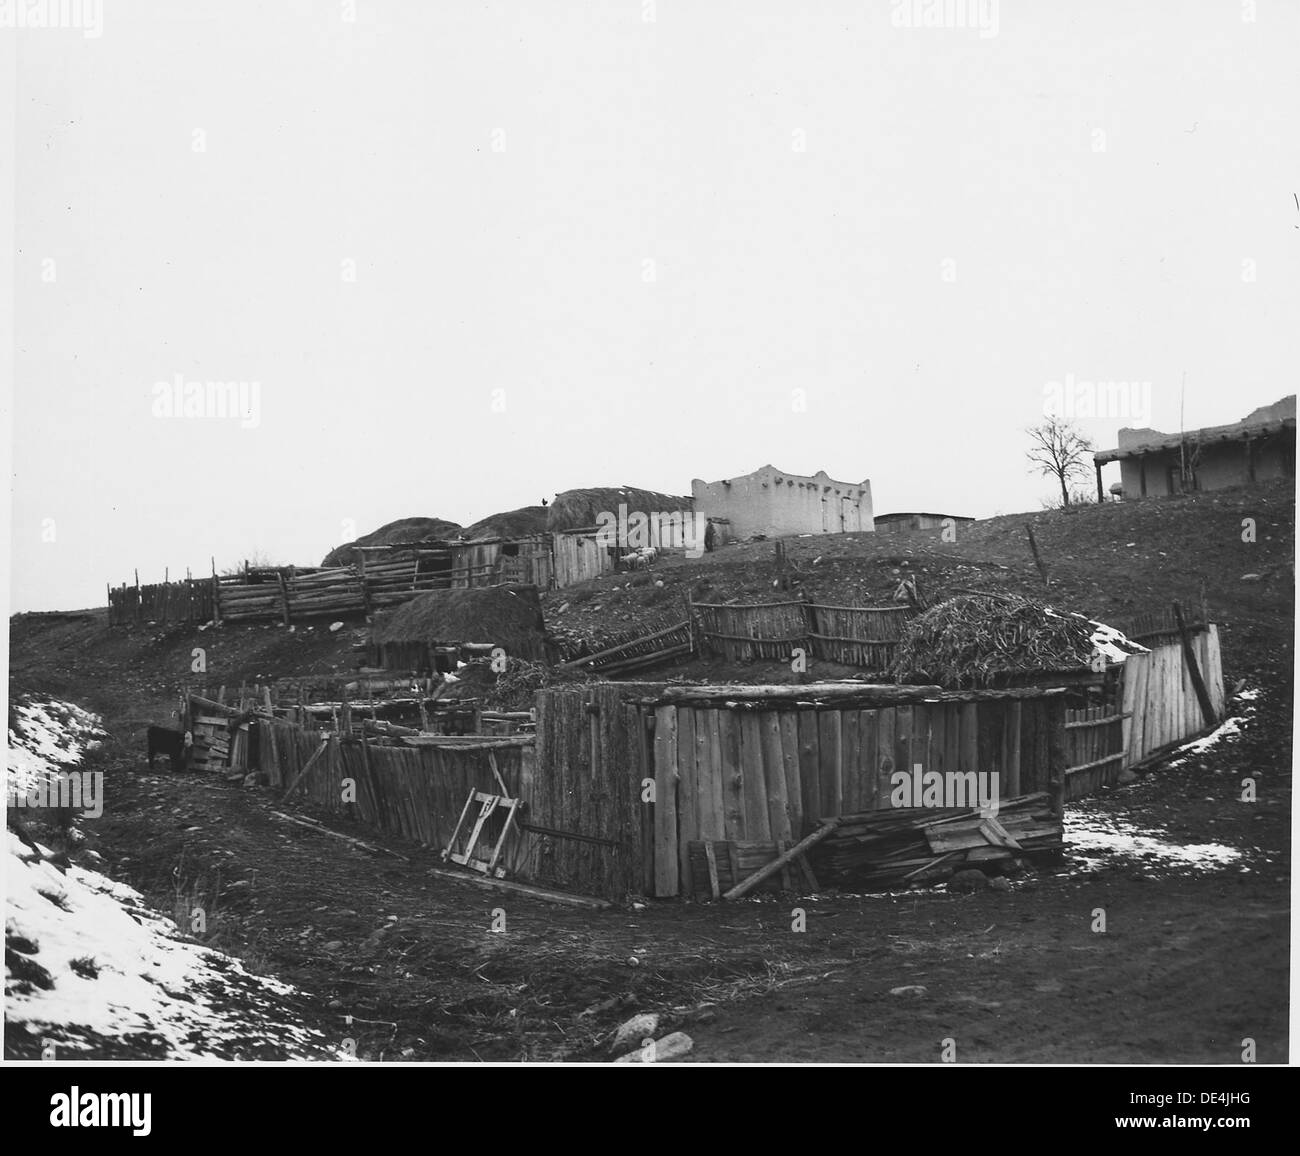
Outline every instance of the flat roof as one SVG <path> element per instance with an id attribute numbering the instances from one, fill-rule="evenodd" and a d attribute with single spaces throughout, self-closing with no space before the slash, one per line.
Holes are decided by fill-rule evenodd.
<path id="1" fill-rule="evenodd" d="M 1249 438 L 1260 437 L 1296 428 L 1296 419 L 1292 417 L 1244 425 L 1239 423 L 1188 431 L 1184 434 L 1163 435 L 1155 440 L 1132 446 L 1098 451 L 1093 456 L 1096 464 L 1103 465 L 1113 461 L 1137 457 L 1150 453 L 1176 449 L 1183 443 L 1211 444 L 1234 441 L 1243 441 Z"/>

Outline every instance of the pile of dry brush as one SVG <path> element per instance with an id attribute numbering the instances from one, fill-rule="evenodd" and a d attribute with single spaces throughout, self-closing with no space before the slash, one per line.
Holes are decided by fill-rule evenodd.
<path id="1" fill-rule="evenodd" d="M 889 674 L 899 683 L 932 683 L 954 689 L 987 687 L 1005 683 L 1009 676 L 1042 671 L 1078 668 L 1087 665 L 1092 651 L 1092 625 L 1082 617 L 1056 615 L 1043 604 L 1020 596 L 996 594 L 965 594 L 948 599 L 909 621 L 897 646 Z"/>

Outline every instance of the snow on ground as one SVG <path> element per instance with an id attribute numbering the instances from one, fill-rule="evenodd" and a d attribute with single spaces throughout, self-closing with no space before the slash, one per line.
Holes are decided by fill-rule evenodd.
<path id="1" fill-rule="evenodd" d="M 10 790 L 25 795 L 42 776 L 50 777 L 60 770 L 80 763 L 84 753 L 97 747 L 103 734 L 98 717 L 72 704 L 55 700 L 28 700 L 11 704 L 6 763 L 6 800 Z"/>
<path id="2" fill-rule="evenodd" d="M 1243 857 L 1239 850 L 1218 843 L 1184 844 L 1174 842 L 1167 833 L 1157 830 L 1143 830 L 1124 818 L 1081 807 L 1070 807 L 1066 812 L 1064 833 L 1066 854 L 1080 867 L 1090 870 L 1113 864 L 1116 859 L 1168 871 L 1196 869 L 1210 870 L 1239 862 Z"/>
<path id="3" fill-rule="evenodd" d="M 1201 754 L 1217 745 L 1222 740 L 1239 734 L 1255 713 L 1255 707 L 1251 704 L 1259 700 L 1261 695 L 1258 689 L 1244 691 L 1235 697 L 1237 702 L 1247 704 L 1240 715 L 1226 718 L 1212 733 L 1181 746 L 1173 753 L 1177 756 L 1168 763 L 1169 768 L 1176 768 L 1187 762 L 1190 757 Z"/>
<path id="4" fill-rule="evenodd" d="M 62 1050 L 99 1055 L 112 1043 L 115 1053 L 140 1058 L 343 1058 L 337 1045 L 295 1021 L 292 1007 L 294 988 L 273 979 L 249 975 L 238 961 L 182 937 L 171 922 L 150 909 L 140 893 L 101 874 L 72 865 L 62 870 L 48 859 L 49 852 L 8 830 L 5 863 L 6 921 L 6 1030 L 12 1041 L 19 1025 Z M 20 775 L 55 772 L 61 760 L 79 761 L 88 736 L 98 732 L 98 719 L 65 703 L 50 702 L 16 707 L 20 732 L 11 731 L 11 771 Z"/>

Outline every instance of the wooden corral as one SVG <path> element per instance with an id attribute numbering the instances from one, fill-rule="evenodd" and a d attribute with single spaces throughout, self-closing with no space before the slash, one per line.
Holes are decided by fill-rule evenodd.
<path id="1" fill-rule="evenodd" d="M 912 606 L 854 607 L 810 603 L 808 607 L 810 635 L 814 658 L 881 671 L 888 669 L 897 643 L 907 622 L 918 613 Z"/>
<path id="2" fill-rule="evenodd" d="M 778 693 L 792 688 L 603 684 L 550 688 L 538 694 L 536 737 L 340 737 L 278 719 L 254 719 L 260 767 L 274 787 L 332 813 L 349 814 L 379 829 L 439 848 L 450 839 L 469 791 L 507 792 L 522 802 L 520 831 L 504 861 L 511 878 L 600 897 L 694 894 L 700 885 L 691 844 L 717 844 L 744 864 L 800 839 L 807 828 L 835 815 L 890 810 L 890 777 L 896 768 L 999 772 L 999 799 L 1041 792 L 1058 815 L 1064 765 L 1064 698 L 1057 692 L 975 692 L 951 695 L 924 689 L 838 684 L 800 688 L 799 698 Z M 357 782 L 355 802 L 342 789 L 345 776 Z"/>
<path id="3" fill-rule="evenodd" d="M 701 647 L 734 662 L 762 659 L 789 661 L 793 648 L 802 648 L 814 658 L 883 672 L 888 668 L 905 624 L 918 613 L 910 606 L 843 606 L 813 603 L 802 599 L 758 604 L 720 604 L 694 603 L 691 610 L 698 618 Z"/>
<path id="4" fill-rule="evenodd" d="M 636 700 L 649 736 L 643 743 L 642 766 L 656 781 L 652 875 L 648 860 L 642 882 L 648 894 L 663 896 L 694 892 L 690 843 L 754 843 L 776 848 L 802 838 L 812 824 L 846 814 L 891 809 L 891 776 L 898 770 L 922 769 L 965 776 L 971 772 L 998 773 L 998 798 L 1044 793 L 1059 816 L 1065 766 L 1063 692 L 1038 690 L 947 693 L 936 689 L 823 683 L 804 687 L 661 687 L 654 695 Z M 565 692 L 551 689 L 538 697 L 545 702 Z"/>
<path id="5" fill-rule="evenodd" d="M 123 585 L 108 590 L 109 624 L 114 626 L 140 622 L 207 622 L 213 618 L 214 594 L 213 578 L 203 578 L 142 585 Z"/>
<path id="6" fill-rule="evenodd" d="M 691 609 L 698 621 L 702 649 L 734 662 L 744 662 L 762 659 L 789 661 L 793 647 L 809 647 L 808 610 L 806 602 L 793 600 L 759 604 L 731 605 L 693 602 Z"/>

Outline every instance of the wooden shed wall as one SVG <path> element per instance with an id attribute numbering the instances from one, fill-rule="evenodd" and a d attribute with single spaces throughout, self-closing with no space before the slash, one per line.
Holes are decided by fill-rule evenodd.
<path id="1" fill-rule="evenodd" d="M 714 840 L 771 843 L 799 839 L 817 819 L 858 812 L 890 809 L 891 774 L 920 764 L 924 771 L 998 772 L 1000 798 L 1047 791 L 1059 805 L 1065 761 L 1063 696 L 937 702 L 874 707 L 733 709 L 669 704 L 654 708 L 653 763 L 656 792 L 654 819 L 654 895 L 666 896 L 689 890 L 689 842 Z"/>
<path id="2" fill-rule="evenodd" d="M 1181 642 L 1167 642 L 1152 647 L 1149 653 L 1128 656 L 1124 664 L 1122 710 L 1131 716 L 1125 723 L 1124 740 L 1130 766 L 1162 748 L 1200 733 L 1207 727 L 1182 652 Z M 1205 683 L 1216 718 L 1222 718 L 1226 701 L 1217 625 L 1209 624 L 1208 629 L 1192 634 L 1192 650 Z"/>
<path id="3" fill-rule="evenodd" d="M 564 533 L 557 532 L 553 536 L 554 581 L 558 588 L 589 580 L 613 571 L 614 565 L 609 549 L 598 542 L 594 534 Z"/>

